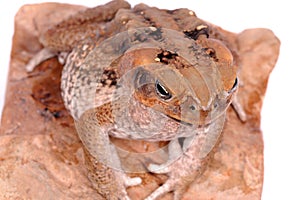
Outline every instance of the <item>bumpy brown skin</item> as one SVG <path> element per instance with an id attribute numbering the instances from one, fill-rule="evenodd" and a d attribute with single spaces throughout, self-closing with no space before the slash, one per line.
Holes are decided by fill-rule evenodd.
<path id="1" fill-rule="evenodd" d="M 78 87 L 75 79 L 87 77 L 80 77 L 79 70 L 88 70 L 90 66 L 82 66 L 88 55 L 106 39 L 116 34 L 130 29 L 150 26 L 160 28 L 171 29 L 183 33 L 197 44 L 202 47 L 201 55 L 206 57 L 208 63 L 214 63 L 220 73 L 220 78 L 225 92 L 230 92 L 235 82 L 236 76 L 235 60 L 229 50 L 224 46 L 226 39 L 209 28 L 205 22 L 195 16 L 194 12 L 186 9 L 181 9 L 170 11 L 151 8 L 143 4 L 137 5 L 132 10 L 127 2 L 121 0 L 117 0 L 102 6 L 92 8 L 73 16 L 50 29 L 42 36 L 41 40 L 44 46 L 54 52 L 71 52 L 63 71 L 62 80 L 62 95 L 66 106 L 76 120 L 79 134 L 86 148 L 86 158 L 89 171 L 89 176 L 95 188 L 107 199 L 129 199 L 125 187 L 141 183 L 139 179 L 130 179 L 123 173 L 100 163 L 99 158 L 103 163 L 111 151 L 109 147 L 109 139 L 105 127 L 115 122 L 115 117 L 112 113 L 112 105 L 109 98 L 103 95 L 98 98 L 104 103 L 95 109 L 80 114 L 80 108 L 88 105 L 74 105 L 74 101 L 83 90 L 93 89 L 87 87 L 89 80 L 86 80 L 84 89 L 73 89 Z M 223 117 L 211 123 L 213 126 L 208 133 L 203 134 L 203 127 L 196 128 L 200 136 L 195 139 L 195 145 L 190 147 L 187 151 L 188 157 L 183 156 L 177 161 L 167 166 L 163 169 L 157 169 L 155 165 L 149 166 L 149 170 L 156 173 L 168 173 L 169 181 L 150 195 L 147 199 L 152 200 L 170 191 L 174 191 L 174 199 L 180 199 L 188 186 L 201 171 L 206 156 L 215 143 L 222 129 Z M 135 66 L 157 61 L 155 55 L 162 55 L 158 61 L 171 66 L 188 66 L 182 58 L 170 58 L 167 52 L 158 52 L 154 49 L 146 53 L 132 52 L 121 58 L 118 62 L 122 69 L 111 68 L 103 69 L 97 69 L 103 75 L 99 89 L 106 94 L 112 94 L 116 88 L 116 84 L 121 74 L 126 72 L 126 66 Z M 153 93 L 142 90 L 135 93 L 136 100 L 148 108 L 160 104 L 165 109 L 157 110 L 177 121 L 168 123 L 169 127 L 180 126 L 181 115 L 172 110 L 168 110 L 168 102 L 163 103 Z M 209 101 L 213 97 L 193 81 L 192 86 L 200 98 L 208 105 Z M 192 72 L 184 67 L 176 69 L 188 80 Z M 129 137 L 113 132 L 113 136 L 124 138 Z M 214 138 L 206 139 L 205 134 L 215 134 Z M 148 110 L 143 109 L 137 112 L 148 114 Z M 168 137 L 161 136 L 162 140 L 168 140 Z M 100 131 L 101 136 L 92 134 Z M 227 102 L 229 105 L 231 96 L 228 96 Z M 218 37 L 207 39 L 212 35 Z M 184 122 L 195 124 L 189 120 Z M 105 128 L 97 128 L 97 124 Z M 206 146 L 208 139 L 211 144 Z M 204 152 L 200 155 L 201 147 Z M 163 130 L 162 134 L 170 130 Z M 95 57 L 94 62 L 100 59 Z M 173 101 L 174 105 L 179 103 Z M 93 66 L 94 63 L 87 63 Z M 151 86 L 147 89 L 151 91 Z M 205 125 L 200 123 L 195 125 Z"/>

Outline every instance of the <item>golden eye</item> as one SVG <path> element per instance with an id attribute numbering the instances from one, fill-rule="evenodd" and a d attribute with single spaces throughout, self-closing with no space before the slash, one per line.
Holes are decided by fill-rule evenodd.
<path id="1" fill-rule="evenodd" d="M 172 98 L 172 96 L 170 92 L 169 92 L 157 79 L 155 85 L 157 95 L 162 99 L 164 100 L 168 100 Z"/>

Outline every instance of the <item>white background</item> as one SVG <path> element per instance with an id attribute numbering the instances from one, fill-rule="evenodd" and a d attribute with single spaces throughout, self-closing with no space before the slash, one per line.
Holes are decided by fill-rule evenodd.
<path id="1" fill-rule="evenodd" d="M 262 27 L 272 29 L 282 42 L 280 56 L 277 64 L 271 76 L 269 83 L 267 92 L 264 103 L 262 115 L 262 129 L 264 133 L 265 151 L 265 176 L 262 200 L 285 199 L 291 200 L 296 199 L 300 200 L 300 160 L 298 155 L 300 152 L 300 132 L 298 127 L 300 124 L 299 110 L 300 76 L 299 70 L 300 66 L 299 62 L 300 56 L 300 33 L 299 29 L 300 11 L 297 1 L 287 0 L 270 1 L 268 0 L 251 0 L 247 1 L 231 0 L 197 0 L 199 1 L 186 0 L 182 1 L 178 0 L 154 0 L 150 1 L 142 0 L 128 0 L 133 5 L 142 2 L 155 7 L 173 9 L 183 7 L 189 8 L 195 11 L 198 17 L 220 26 L 225 29 L 234 32 L 239 32 L 247 28 L 251 28 Z M 38 3 L 43 2 L 35 0 L 0 1 L 0 50 L 1 54 L 0 65 L 0 112 L 3 105 L 7 72 L 9 64 L 14 15 L 20 6 L 27 3 Z M 107 2 L 107 0 L 96 0 L 92 1 L 80 0 L 61 1 L 62 2 L 80 4 L 89 6 L 93 6 Z"/>

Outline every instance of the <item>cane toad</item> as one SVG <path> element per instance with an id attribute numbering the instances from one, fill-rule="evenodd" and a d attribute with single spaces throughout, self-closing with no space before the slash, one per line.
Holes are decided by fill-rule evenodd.
<path id="1" fill-rule="evenodd" d="M 97 191 L 107 199 L 130 199 L 126 191 L 126 187 L 141 184 L 141 177 L 129 178 L 125 172 L 136 173 L 143 173 L 147 172 L 168 174 L 168 180 L 148 196 L 146 200 L 154 200 L 168 192 L 174 191 L 174 199 L 180 199 L 189 185 L 197 176 L 205 164 L 205 159 L 216 143 L 221 133 L 225 119 L 226 110 L 230 104 L 238 86 L 236 63 L 232 51 L 223 38 L 210 29 L 209 25 L 196 17 L 194 12 L 187 9 L 181 9 L 170 11 L 153 8 L 140 4 L 131 9 L 127 2 L 120 0 L 116 0 L 105 5 L 87 9 L 65 20 L 51 28 L 39 38 L 45 48 L 32 59 L 26 67 L 30 71 L 38 63 L 54 55 L 67 55 L 63 69 L 61 82 L 62 96 L 66 107 L 74 119 L 79 136 L 84 146 L 89 173 L 89 177 Z M 167 147 L 150 155 L 144 154 L 132 156 L 140 163 L 133 168 L 123 163 L 120 158 L 124 150 L 120 149 L 110 141 L 110 137 L 135 140 L 143 140 L 152 142 L 169 141 Z M 237 110 L 243 120 L 244 118 L 243 110 Z"/>

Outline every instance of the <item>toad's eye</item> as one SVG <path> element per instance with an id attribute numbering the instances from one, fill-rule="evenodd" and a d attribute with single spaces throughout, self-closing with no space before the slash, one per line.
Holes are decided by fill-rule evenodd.
<path id="1" fill-rule="evenodd" d="M 237 90 L 238 84 L 238 78 L 236 78 L 234 83 L 233 86 L 228 93 L 230 94 L 231 93 L 235 92 Z"/>
<path id="2" fill-rule="evenodd" d="M 172 96 L 170 92 L 157 80 L 156 81 L 155 86 L 157 95 L 164 100 L 170 100 L 168 99 L 172 98 Z"/>

